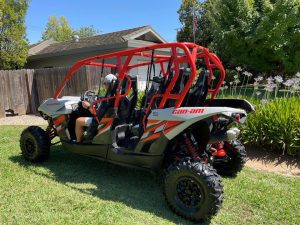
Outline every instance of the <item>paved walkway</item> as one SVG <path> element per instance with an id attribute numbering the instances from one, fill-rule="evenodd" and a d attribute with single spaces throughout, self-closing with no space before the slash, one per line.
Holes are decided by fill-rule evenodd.
<path id="1" fill-rule="evenodd" d="M 249 158 L 250 159 L 246 162 L 246 166 L 259 170 L 278 173 L 283 175 L 300 177 L 300 156 L 285 156 L 279 155 L 273 152 L 269 152 L 259 149 L 251 147 L 246 147 L 247 154 Z"/>
<path id="2" fill-rule="evenodd" d="M 28 126 L 33 125 L 47 125 L 47 121 L 42 118 L 42 117 L 34 115 L 23 115 L 21 116 L 14 116 L 10 117 L 0 118 L 0 125 L 24 125 Z"/>

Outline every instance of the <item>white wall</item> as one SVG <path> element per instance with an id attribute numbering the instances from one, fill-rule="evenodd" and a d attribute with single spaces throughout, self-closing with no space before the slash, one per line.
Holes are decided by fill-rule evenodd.
<path id="1" fill-rule="evenodd" d="M 138 77 L 138 86 L 140 90 L 145 90 L 146 87 L 147 73 L 148 66 L 143 66 L 136 68 L 132 69 L 129 73 L 132 75 L 137 75 Z M 150 59 L 146 61 L 145 58 L 141 57 L 135 57 L 132 61 L 131 65 L 132 64 L 140 63 L 147 62 L 150 60 Z M 159 64 L 156 64 L 155 67 L 155 74 L 157 77 L 160 73 L 161 69 Z M 167 68 L 168 62 L 164 64 L 165 68 L 166 70 Z M 152 69 L 152 76 L 154 75 L 153 68 Z"/>

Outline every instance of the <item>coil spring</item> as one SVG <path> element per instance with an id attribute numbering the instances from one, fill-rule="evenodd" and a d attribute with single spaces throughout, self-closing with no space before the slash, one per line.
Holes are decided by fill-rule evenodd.
<path id="1" fill-rule="evenodd" d="M 49 138 L 52 139 L 56 136 L 56 132 L 54 128 L 50 126 L 49 125 L 46 129 L 46 133 L 47 133 Z"/>
<path id="2" fill-rule="evenodd" d="M 189 138 L 187 134 L 182 135 L 184 136 L 184 142 L 186 146 L 187 152 L 192 158 L 196 158 L 198 159 L 200 158 L 197 152 L 197 148 L 195 146 L 192 142 L 190 138 Z"/>

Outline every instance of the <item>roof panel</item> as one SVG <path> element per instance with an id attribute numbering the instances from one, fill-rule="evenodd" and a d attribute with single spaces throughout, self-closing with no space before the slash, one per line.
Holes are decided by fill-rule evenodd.
<path id="1" fill-rule="evenodd" d="M 124 37 L 133 33 L 139 32 L 139 30 L 142 30 L 149 27 L 150 26 L 141 26 L 143 27 L 138 27 L 136 28 L 119 31 L 105 34 L 103 34 L 91 37 L 84 38 L 80 38 L 78 42 L 74 41 L 74 40 L 62 42 L 58 42 L 51 44 L 34 54 L 35 55 L 39 55 L 56 53 L 69 51 L 77 49 L 85 48 L 89 48 L 99 46 L 105 45 L 118 44 L 127 41 Z"/>

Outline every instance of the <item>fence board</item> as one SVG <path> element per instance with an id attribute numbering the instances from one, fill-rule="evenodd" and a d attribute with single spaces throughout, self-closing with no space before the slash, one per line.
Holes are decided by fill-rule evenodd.
<path id="1" fill-rule="evenodd" d="M 100 81 L 101 73 L 101 67 L 86 66 L 86 72 L 88 88 L 90 90 L 98 91 Z M 111 69 L 109 68 L 104 68 L 102 77 L 102 81 L 106 75 L 111 73 Z"/>
<path id="2" fill-rule="evenodd" d="M 28 113 L 37 113 L 39 105 L 45 100 L 52 97 L 69 71 L 71 67 L 61 67 L 57 68 L 30 69 L 14 70 L 0 70 L 0 94 L 1 98 L 0 105 L 0 117 L 5 117 L 5 110 L 11 109 L 20 115 Z M 101 72 L 101 67 L 86 66 L 79 69 L 73 76 L 64 88 L 60 96 L 65 96 L 69 95 L 78 96 L 82 95 L 87 90 L 92 90 L 97 91 Z M 111 72 L 111 69 L 105 68 L 103 72 L 103 77 Z"/>
<path id="3" fill-rule="evenodd" d="M 1 93 L 1 98 L 0 117 L 3 117 L 5 114 L 5 110 L 13 110 L 13 112 L 22 115 L 26 113 L 27 111 L 28 100 L 27 97 L 26 78 L 25 76 L 26 70 L 13 70 L 9 71 L 0 71 L 1 77 L 0 75 L 1 83 L 0 88 L 1 90 L 0 95 Z"/>
<path id="4" fill-rule="evenodd" d="M 25 80 L 27 92 L 28 106 L 26 112 L 27 113 L 37 113 L 38 102 L 37 93 L 38 95 L 36 88 L 36 83 L 34 79 L 34 70 L 30 69 L 27 69 L 26 72 L 25 76 Z"/>
<path id="5" fill-rule="evenodd" d="M 5 116 L 5 99 L 4 84 L 5 80 L 4 82 L 4 75 L 0 70 L 0 97 L 1 95 L 0 104 L 0 118 Z"/>

